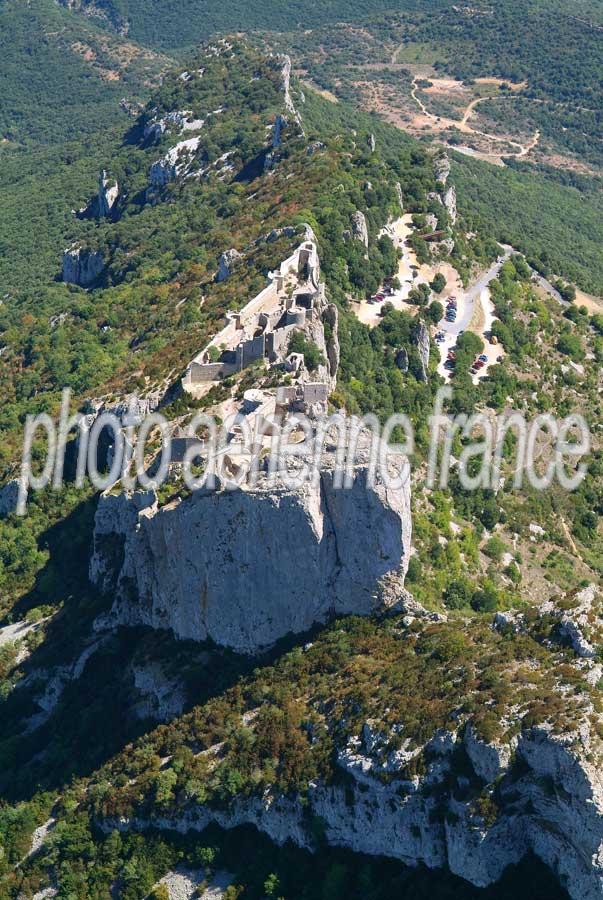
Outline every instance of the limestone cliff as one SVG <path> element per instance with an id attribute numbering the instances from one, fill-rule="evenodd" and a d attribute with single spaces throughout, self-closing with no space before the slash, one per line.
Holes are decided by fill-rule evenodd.
<path id="1" fill-rule="evenodd" d="M 499 881 L 507 866 L 516 864 L 531 851 L 550 867 L 574 900 L 599 900 L 603 891 L 603 784 L 600 771 L 590 758 L 593 748 L 588 732 L 561 737 L 547 727 L 526 728 L 506 746 L 477 739 L 470 726 L 454 732 L 439 729 L 420 750 L 388 750 L 387 739 L 367 722 L 360 737 L 352 738 L 336 759 L 345 781 L 329 785 L 311 783 L 306 804 L 268 791 L 262 796 L 236 800 L 228 809 L 190 804 L 176 812 L 103 821 L 102 829 L 143 830 L 153 827 L 181 832 L 200 831 L 213 821 L 226 828 L 251 823 L 281 845 L 289 840 L 312 851 L 315 847 L 311 821 L 321 821 L 327 843 L 366 854 L 391 857 L 411 866 L 423 864 L 432 869 L 445 868 L 481 888 Z M 428 763 L 421 775 L 409 775 L 408 764 L 421 753 Z M 487 805 L 479 800 L 484 797 L 497 797 Z"/>
<path id="2" fill-rule="evenodd" d="M 100 588 L 116 596 L 109 623 L 142 624 L 173 631 L 178 638 L 202 641 L 207 639 L 250 655 L 266 648 L 288 633 L 301 633 L 335 615 L 352 613 L 367 615 L 379 609 L 378 591 L 381 578 L 394 574 L 402 581 L 408 562 L 411 538 L 410 487 L 392 491 L 378 475 L 374 486 L 368 486 L 368 466 L 360 463 L 355 469 L 351 489 L 335 489 L 333 461 L 328 460 L 317 482 L 291 489 L 278 482 L 271 488 L 260 483 L 255 489 L 200 493 L 160 510 L 153 493 L 101 497 L 96 516 L 90 578 Z"/>
<path id="3" fill-rule="evenodd" d="M 79 245 L 74 245 L 63 252 L 62 275 L 64 282 L 78 285 L 82 287 L 89 287 L 99 278 L 105 267 L 103 255 L 100 251 L 95 251 L 84 248 Z"/>

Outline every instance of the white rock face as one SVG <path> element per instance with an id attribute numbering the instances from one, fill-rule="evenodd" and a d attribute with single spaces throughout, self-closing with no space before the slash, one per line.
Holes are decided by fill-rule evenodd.
<path id="1" fill-rule="evenodd" d="M 360 211 L 356 211 L 352 216 L 351 220 L 352 232 L 352 236 L 363 243 L 366 248 L 368 248 L 369 240 L 368 229 L 365 214 Z"/>
<path id="2" fill-rule="evenodd" d="M 231 249 L 222 253 L 219 260 L 219 266 L 216 278 L 216 282 L 223 282 L 231 276 L 238 262 L 241 260 L 242 256 L 236 249 Z"/>
<path id="3" fill-rule="evenodd" d="M 455 186 L 451 185 L 446 191 L 444 195 L 444 204 L 449 214 L 451 223 L 454 225 L 457 219 L 457 198 Z"/>
<path id="4" fill-rule="evenodd" d="M 396 182 L 396 191 L 400 207 L 400 212 L 403 213 L 404 211 L 404 199 L 402 189 L 400 182 Z"/>
<path id="5" fill-rule="evenodd" d="M 194 137 L 180 142 L 170 149 L 166 155 L 151 166 L 150 175 L 150 182 L 153 187 L 161 187 L 185 174 L 190 160 L 199 146 L 200 137 Z"/>
<path id="6" fill-rule="evenodd" d="M 185 705 L 185 695 L 178 681 L 168 678 L 162 666 L 156 662 L 148 662 L 143 665 L 132 665 L 131 670 L 134 684 L 140 696 L 140 700 L 134 708 L 134 713 L 138 718 L 166 722 L 171 720 L 182 713 Z"/>
<path id="7" fill-rule="evenodd" d="M 287 127 L 288 123 L 286 118 L 281 115 L 277 115 L 273 126 L 272 143 L 273 150 L 281 147 L 282 141 L 282 133 Z"/>
<path id="8" fill-rule="evenodd" d="M 370 614 L 380 607 L 376 594 L 381 579 L 392 572 L 402 580 L 407 568 L 411 542 L 410 486 L 393 491 L 377 476 L 374 486 L 368 487 L 368 465 L 356 466 L 351 489 L 335 489 L 333 467 L 325 465 L 317 484 L 304 484 L 296 490 L 280 485 L 243 490 L 197 494 L 173 507 L 158 510 L 154 495 L 102 496 L 96 515 L 93 553 L 89 578 L 102 589 L 116 595 L 111 622 L 172 630 L 177 637 L 199 641 L 209 639 L 242 653 L 255 654 L 290 632 L 300 633 L 336 614 Z"/>
<path id="9" fill-rule="evenodd" d="M 97 209 L 99 217 L 108 217 L 112 212 L 119 198 L 119 186 L 116 181 L 112 182 L 108 179 L 106 171 L 103 170 L 99 179 L 99 188 L 97 198 Z"/>
<path id="10" fill-rule="evenodd" d="M 430 336 L 428 328 L 422 320 L 417 325 L 413 332 L 413 341 L 417 346 L 421 365 L 420 380 L 425 382 L 428 381 L 430 354 Z"/>
<path id="11" fill-rule="evenodd" d="M 587 742 L 579 746 L 536 727 L 519 735 L 515 752 L 520 767 L 513 768 L 510 754 L 472 736 L 468 741 L 459 734 L 437 731 L 426 746 L 428 765 L 424 775 L 409 778 L 404 769 L 409 753 L 386 755 L 384 765 L 382 738 L 368 727 L 349 751 L 339 752 L 339 764 L 347 771 L 346 786 L 313 784 L 309 789 L 307 809 L 294 799 L 270 795 L 235 801 L 230 809 L 214 810 L 207 806 L 190 806 L 169 817 L 113 820 L 102 823 L 103 830 L 144 830 L 150 827 L 180 831 L 201 831 L 212 821 L 227 829 L 252 823 L 280 846 L 289 840 L 306 849 L 314 849 L 308 813 L 321 818 L 327 843 L 363 853 L 394 858 L 412 866 L 423 864 L 431 868 L 446 868 L 480 888 L 498 881 L 508 866 L 516 864 L 531 851 L 554 871 L 574 900 L 600 900 L 603 893 L 603 787 L 600 769 L 586 759 L 592 749 Z M 474 804 L 475 797 L 491 794 L 494 784 L 484 783 L 481 775 L 498 777 L 497 817 L 487 825 Z M 475 772 L 471 791 L 466 776 L 454 773 L 456 753 L 469 747 Z"/>
<path id="12" fill-rule="evenodd" d="M 597 588 L 592 584 L 576 596 L 576 607 L 562 616 L 560 627 L 560 631 L 563 637 L 567 639 L 578 656 L 585 659 L 593 659 L 597 654 L 596 649 L 586 637 L 585 632 L 589 627 L 589 618 L 597 597 Z"/>
<path id="13" fill-rule="evenodd" d="M 84 287 L 88 287 L 96 281 L 104 270 L 105 264 L 102 252 L 89 250 L 78 245 L 74 245 L 63 253 L 62 277 L 64 282 L 78 285 Z"/>
<path id="14" fill-rule="evenodd" d="M 448 155 L 444 155 L 435 161 L 434 167 L 435 169 L 436 179 L 440 182 L 445 185 L 452 169 Z"/>

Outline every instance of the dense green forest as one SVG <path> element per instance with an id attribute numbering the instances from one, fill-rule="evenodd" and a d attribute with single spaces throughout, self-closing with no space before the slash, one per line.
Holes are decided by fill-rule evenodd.
<path id="1" fill-rule="evenodd" d="M 525 254 L 545 274 L 563 275 L 588 291 L 603 295 L 603 259 L 601 253 L 603 238 L 603 193 L 598 179 L 575 179 L 576 185 L 561 183 L 557 174 L 546 177 L 541 173 L 531 171 L 526 167 L 501 169 L 460 155 L 455 157 L 453 169 L 461 209 L 469 221 L 479 222 L 481 228 L 498 240 L 510 244 Z"/>
<path id="2" fill-rule="evenodd" d="M 165 58 L 108 34 L 89 21 L 66 11 L 50 0 L 32 0 L 27 4 L 14 0 L 4 0 L 0 5 L 0 96 L 0 152 L 3 152 L 2 139 L 9 144 L 31 141 L 46 143 L 84 138 L 92 133 L 101 133 L 105 126 L 119 119 L 125 123 L 128 117 L 120 110 L 119 101 L 125 95 L 132 101 L 144 97 L 168 62 Z"/>
<path id="3" fill-rule="evenodd" d="M 279 0 L 269 0 L 260 4 L 250 4 L 240 0 L 202 0 L 175 0 L 169 4 L 156 0 L 104 0 L 92 3 L 84 0 L 82 6 L 98 7 L 116 11 L 120 17 L 129 23 L 129 35 L 134 39 L 151 46 L 171 49 L 194 44 L 216 33 L 231 33 L 236 31 L 271 30 L 287 31 L 296 28 L 302 29 L 339 21 L 352 21 L 376 12 L 392 9 L 424 10 L 431 11 L 445 7 L 450 0 L 311 0 L 307 2 L 300 0 L 284 3 Z"/>

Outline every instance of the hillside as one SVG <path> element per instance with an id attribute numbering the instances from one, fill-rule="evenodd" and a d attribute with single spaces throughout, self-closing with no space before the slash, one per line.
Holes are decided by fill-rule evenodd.
<path id="1" fill-rule="evenodd" d="M 159 54 L 108 34 L 87 20 L 63 10 L 50 0 L 34 0 L 26 5 L 7 0 L 0 5 L 0 51 L 3 61 L 0 80 L 3 101 L 0 113 L 0 134 L 4 148 L 31 142 L 46 144 L 63 140 L 81 139 L 93 132 L 98 133 L 107 125 L 119 120 L 123 123 L 128 119 L 118 105 L 123 96 L 133 103 L 144 96 L 169 61 Z"/>
<path id="2" fill-rule="evenodd" d="M 598 290 L 601 284 L 597 182 L 590 174 L 576 186 L 514 164 L 501 169 L 454 155 L 355 105 L 345 88 L 339 101 L 321 94 L 319 55 L 297 60 L 258 49 L 258 38 L 215 37 L 174 66 L 140 45 L 174 48 L 223 27 L 287 29 L 298 14 L 311 27 L 362 12 L 349 4 L 204 8 L 122 0 L 52 9 L 40 0 L 28 17 L 4 3 L 16 60 L 28 56 L 27 22 L 45 34 L 31 62 L 41 113 L 34 126 L 7 44 L 8 128 L 16 145 L 2 150 L 0 361 L 0 719 L 0 899 L 263 900 L 385 900 L 392 897 L 479 900 L 597 900 L 603 886 L 602 715 L 603 446 L 601 442 L 603 319 L 595 298 L 573 303 L 573 286 L 539 277 L 540 270 Z M 93 429 L 107 412 L 137 427 L 146 412 L 161 413 L 175 445 L 196 449 L 194 473 L 209 475 L 211 435 L 206 421 L 191 435 L 195 415 L 203 412 L 228 433 L 216 484 L 189 485 L 179 456 L 164 481 L 134 492 L 119 482 L 118 439 L 101 441 L 91 459 L 108 479 L 106 489 L 76 483 L 77 439 L 68 443 L 63 486 L 31 492 L 26 517 L 13 514 L 25 417 L 38 411 L 57 416 L 65 386 Z M 575 490 L 515 482 L 525 466 L 514 433 L 506 434 L 495 481 L 487 481 L 488 427 L 481 422 L 449 436 L 447 482 L 430 482 L 431 412 L 441 385 L 453 386 L 446 417 L 481 412 L 494 429 L 505 414 L 585 416 L 593 446 L 566 462 L 573 476 L 583 456 L 587 474 Z M 296 459 L 270 480 L 277 417 L 283 412 L 299 450 L 311 445 L 325 414 L 371 415 L 378 425 L 403 412 L 414 429 L 414 446 L 392 454 L 413 476 L 393 489 L 382 474 L 372 483 L 364 428 L 349 490 L 336 490 L 332 431 L 315 481 L 298 484 Z M 148 477 L 162 470 L 162 434 L 128 435 Z M 537 471 L 559 458 L 554 434 L 543 429 L 537 440 Z M 341 52 L 376 45 L 391 21 L 389 16 Z M 52 115 L 73 80 L 71 115 Z M 267 425 L 247 453 L 243 428 Z M 34 471 L 45 462 L 46 441 L 33 442 Z M 281 48 L 294 38 L 272 33 L 259 40 Z M 116 100 L 126 86 L 133 102 L 126 115 Z M 462 485 L 461 464 L 468 461 L 474 489 Z M 132 42 L 133 68 L 116 68 Z M 408 16 L 422 16 L 423 3 L 408 3 Z M 298 31 L 300 49 L 315 38 Z M 590 91 L 592 72 L 575 89 Z M 400 421 L 389 440 L 404 438 Z"/>

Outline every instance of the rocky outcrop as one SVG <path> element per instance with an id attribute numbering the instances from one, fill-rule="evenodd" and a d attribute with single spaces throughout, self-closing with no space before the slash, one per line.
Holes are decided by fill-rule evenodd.
<path id="1" fill-rule="evenodd" d="M 96 514 L 90 576 L 92 583 L 116 597 L 110 620 L 98 624 L 145 624 L 158 629 L 171 629 L 178 638 L 202 641 L 208 639 L 248 655 L 263 650 L 288 633 L 300 633 L 336 614 L 370 614 L 378 608 L 376 593 L 381 578 L 394 573 L 401 581 L 407 568 L 411 539 L 410 485 L 395 491 L 385 485 L 379 473 L 371 487 L 367 463 L 355 466 L 350 489 L 336 489 L 334 459 L 328 453 L 317 483 L 306 483 L 292 490 L 279 482 L 236 491 L 199 492 L 176 505 L 159 510 L 154 493 L 102 497 Z"/>
<path id="2" fill-rule="evenodd" d="M 575 596 L 575 604 L 572 609 L 563 612 L 559 625 L 559 632 L 562 638 L 568 641 L 575 653 L 583 659 L 594 659 L 598 654 L 595 644 L 601 636 L 600 632 L 601 612 L 597 588 L 591 584 Z"/>
<path id="3" fill-rule="evenodd" d="M 151 166 L 149 178 L 152 186 L 156 188 L 164 186 L 174 180 L 187 174 L 190 164 L 199 145 L 200 137 L 194 137 L 180 142 L 170 149 L 166 155 Z"/>
<path id="4" fill-rule="evenodd" d="M 395 188 L 396 186 L 396 191 L 398 200 L 400 207 L 400 212 L 403 213 L 404 211 L 404 199 L 402 189 L 400 182 L 397 182 Z"/>
<path id="5" fill-rule="evenodd" d="M 336 379 L 340 361 L 340 347 L 338 334 L 339 322 L 339 314 L 338 307 L 334 304 L 329 304 L 326 309 L 324 315 L 324 321 L 329 329 L 329 335 L 326 344 L 327 356 L 329 367 L 329 374 L 332 379 Z"/>
<path id="6" fill-rule="evenodd" d="M 151 720 L 161 722 L 166 722 L 181 714 L 185 706 L 186 698 L 179 680 L 168 677 L 160 663 L 150 661 L 143 664 L 133 664 L 130 668 L 130 672 L 139 700 L 133 708 L 134 715 L 141 720 Z"/>
<path id="7" fill-rule="evenodd" d="M 353 238 L 363 243 L 366 248 L 368 248 L 369 241 L 368 228 L 365 215 L 360 211 L 356 211 L 351 218 L 351 232 Z"/>
<path id="8" fill-rule="evenodd" d="M 103 170 L 99 178 L 99 186 L 97 198 L 97 213 L 99 217 L 109 217 L 112 213 L 115 207 L 119 197 L 119 184 L 115 181 L 110 181 L 105 170 Z"/>
<path id="9" fill-rule="evenodd" d="M 324 149 L 325 149 L 326 145 L 322 142 L 318 141 L 314 141 L 309 144 L 306 151 L 308 156 L 312 156 Z"/>
<path id="10" fill-rule="evenodd" d="M 63 252 L 62 272 L 63 282 L 88 287 L 98 280 L 105 267 L 105 263 L 102 252 L 90 250 L 76 244 Z"/>
<path id="11" fill-rule="evenodd" d="M 445 155 L 435 160 L 434 166 L 436 178 L 437 181 L 442 183 L 445 186 L 451 171 L 451 166 L 449 157 Z"/>
<path id="12" fill-rule="evenodd" d="M 417 347 L 420 364 L 419 380 L 426 382 L 428 381 L 429 373 L 430 349 L 430 337 L 429 330 L 425 324 L 421 319 L 414 328 L 412 334 L 412 338 Z"/>
<path id="13" fill-rule="evenodd" d="M 18 479 L 13 479 L 5 484 L 0 490 L 0 519 L 5 518 L 16 511 L 19 493 L 19 488 L 20 484 Z"/>
<path id="14" fill-rule="evenodd" d="M 232 274 L 237 265 L 242 258 L 242 255 L 234 248 L 222 253 L 219 259 L 219 266 L 216 278 L 216 282 L 222 282 L 228 279 Z"/>
<path id="15" fill-rule="evenodd" d="M 109 179 L 105 170 L 100 173 L 98 185 L 98 190 L 96 195 L 85 208 L 81 209 L 77 215 L 81 218 L 106 218 L 112 215 L 116 206 L 119 196 L 119 186 L 117 182 Z"/>
<path id="16" fill-rule="evenodd" d="M 391 857 L 411 866 L 423 864 L 432 869 L 446 868 L 479 888 L 498 882 L 505 870 L 532 852 L 551 868 L 574 900 L 599 900 L 603 892 L 603 783 L 597 766 L 589 760 L 593 747 L 587 734 L 580 739 L 560 737 L 545 727 L 524 728 L 507 747 L 478 739 L 471 729 L 437 730 L 423 746 L 410 746 L 401 724 L 385 735 L 370 722 L 338 752 L 337 763 L 344 776 L 342 784 L 311 783 L 305 805 L 267 790 L 262 797 L 236 799 L 229 809 L 192 805 L 169 815 L 102 821 L 103 831 L 157 828 L 186 832 L 203 830 L 212 821 L 227 829 L 251 823 L 282 846 L 289 839 L 302 848 L 316 849 L 311 822 L 321 820 L 326 843 L 364 854 Z M 424 766 L 413 769 L 413 764 L 422 757 Z"/>
<path id="17" fill-rule="evenodd" d="M 282 135 L 288 124 L 287 119 L 281 115 L 277 115 L 273 126 L 272 137 L 272 145 L 273 149 L 280 149 L 282 142 Z"/>
<path id="18" fill-rule="evenodd" d="M 530 625 L 534 626 L 534 615 L 538 616 L 541 623 L 546 625 L 546 630 L 550 635 L 550 643 L 560 643 L 565 646 L 569 646 L 580 659 L 592 663 L 598 656 L 597 647 L 603 644 L 603 605 L 601 592 L 592 584 L 575 594 L 563 597 L 559 606 L 555 600 L 548 600 L 532 610 L 528 618 L 525 613 L 517 611 L 497 612 L 493 624 L 495 629 L 501 632 L 528 633 Z M 593 667 L 594 676 L 600 669 L 599 665 Z M 535 525 L 530 527 L 537 528 L 544 533 L 540 526 Z"/>
<path id="19" fill-rule="evenodd" d="M 409 357 L 406 348 L 402 347 L 396 354 L 396 364 L 397 368 L 404 373 L 407 373 L 409 369 Z"/>
<path id="20" fill-rule="evenodd" d="M 457 198 L 455 186 L 451 185 L 446 191 L 444 195 L 444 205 L 449 215 L 452 225 L 456 224 L 457 216 Z"/>

